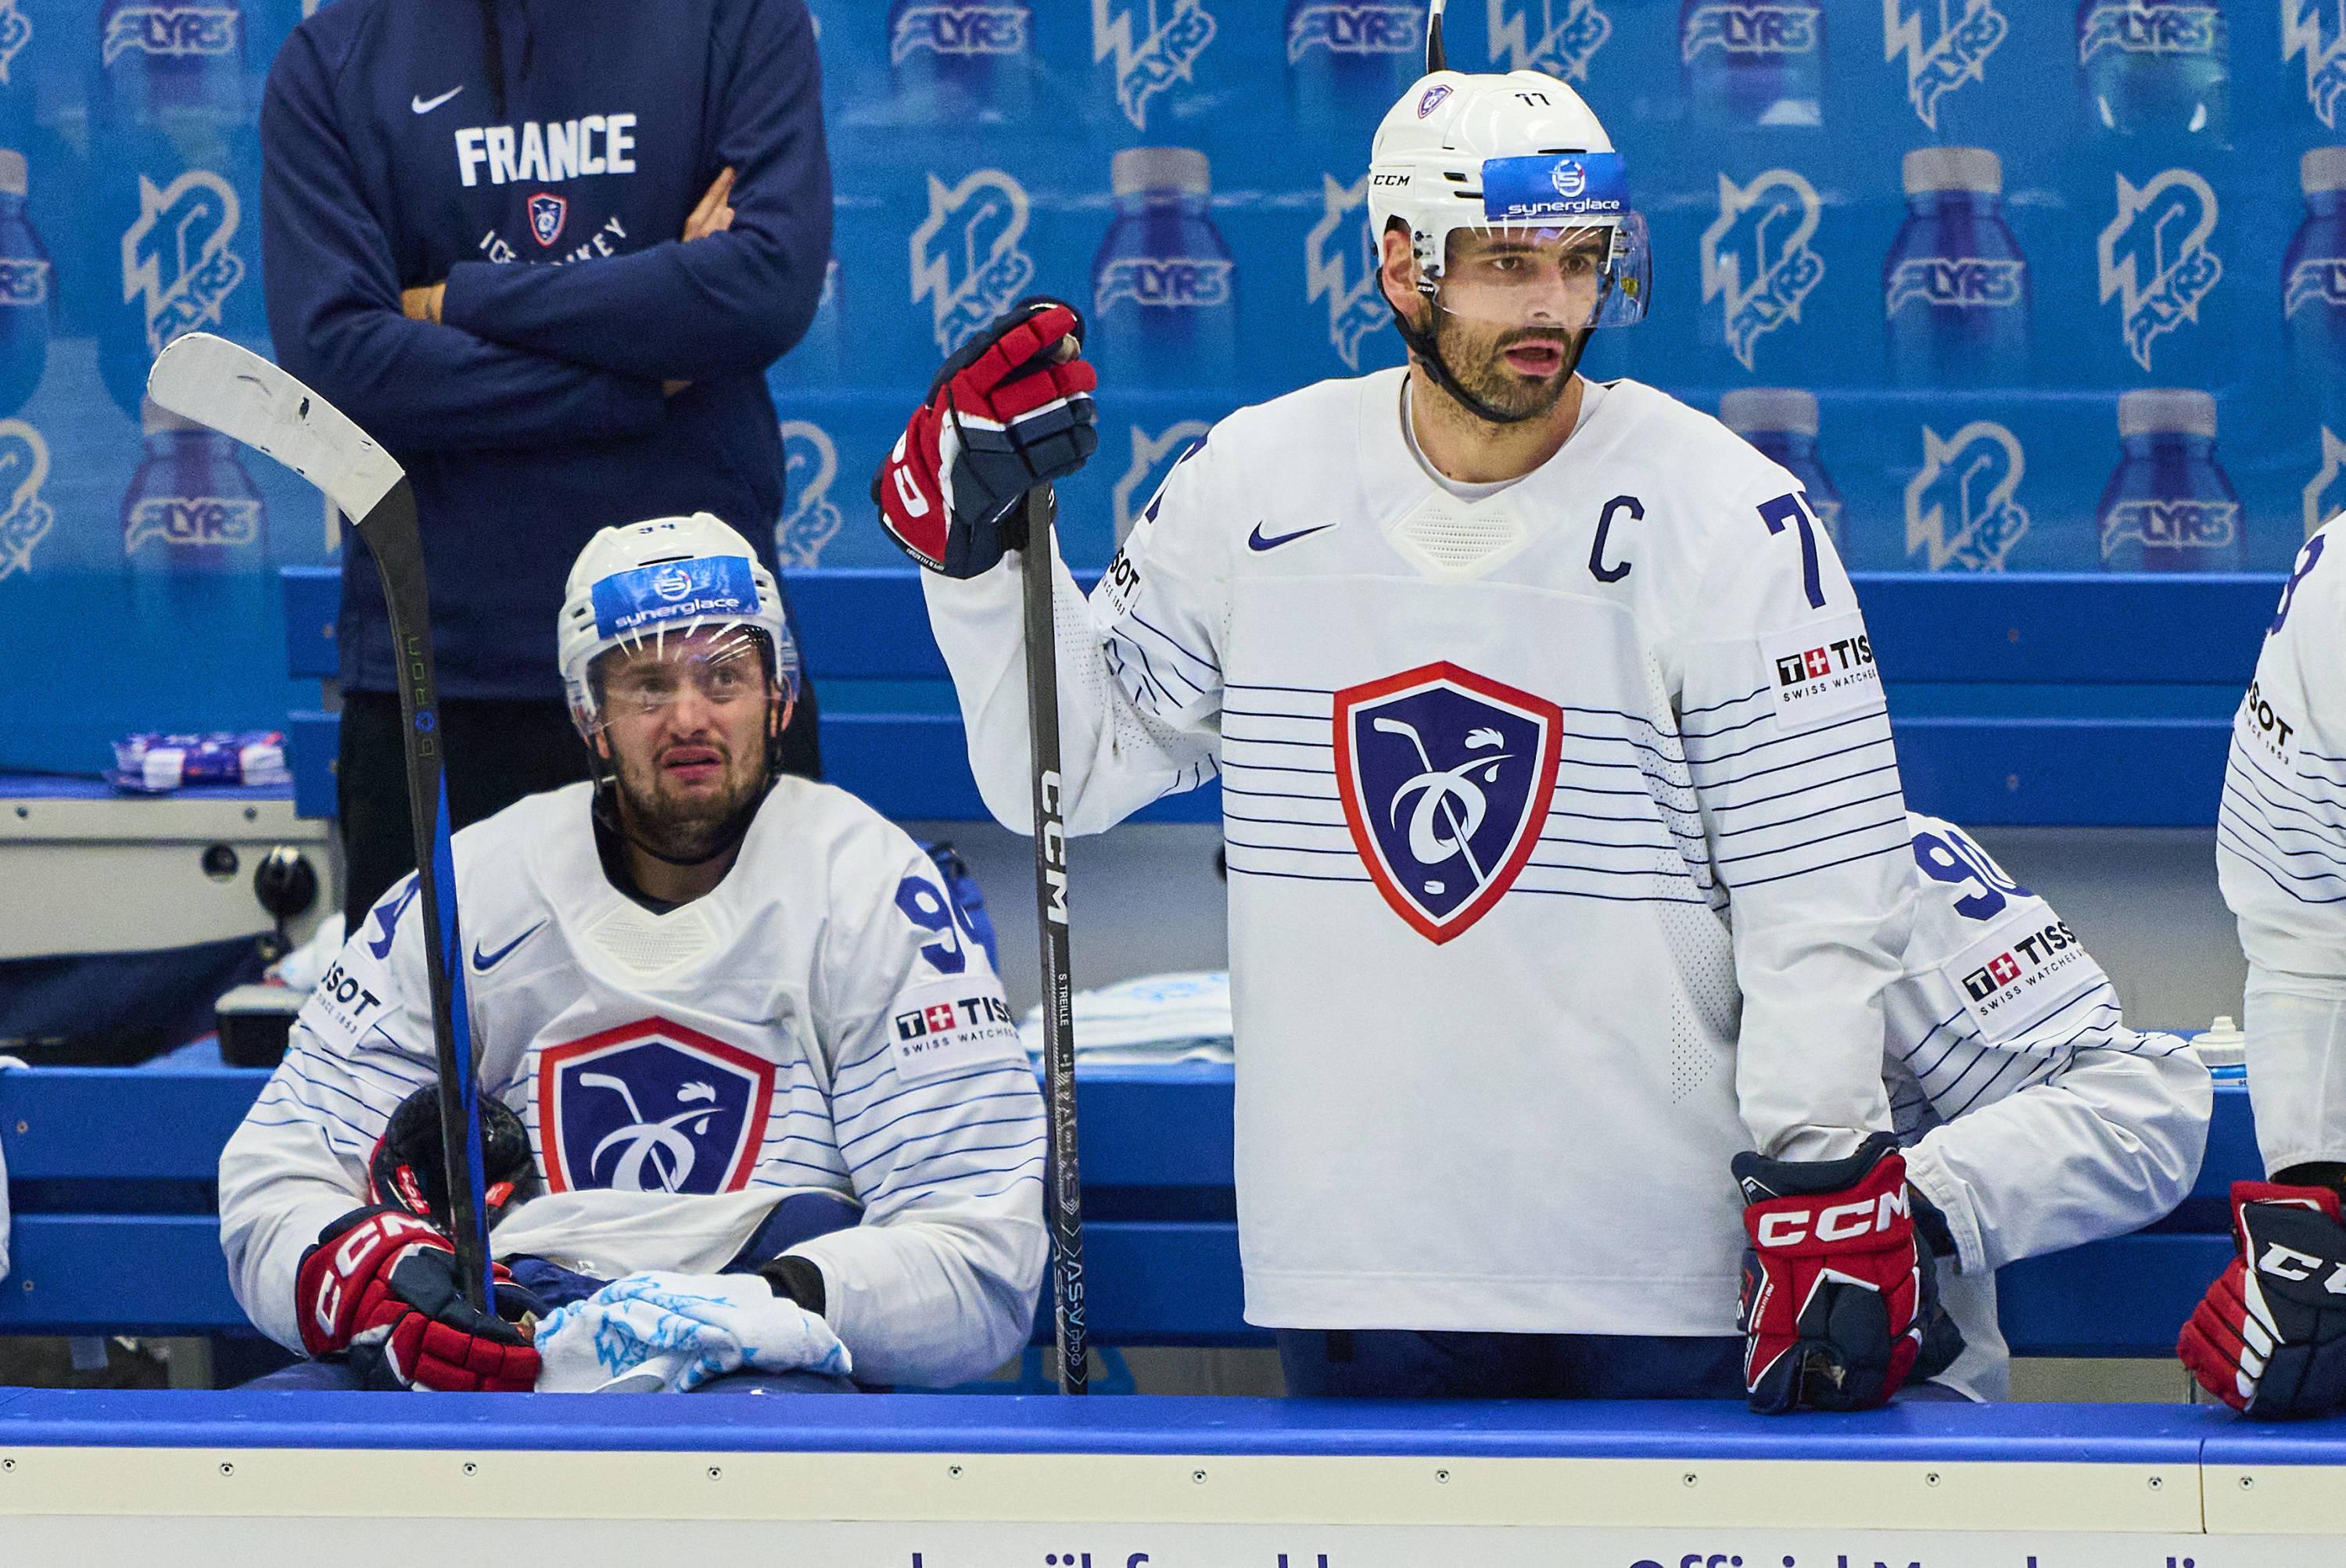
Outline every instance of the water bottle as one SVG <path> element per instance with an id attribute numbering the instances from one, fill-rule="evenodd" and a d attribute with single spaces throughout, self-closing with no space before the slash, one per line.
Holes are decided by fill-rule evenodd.
<path id="1" fill-rule="evenodd" d="M 1743 0 L 1681 0 L 1678 55 L 1689 100 L 1697 122 L 1722 126 L 1821 126 L 1824 68 L 1824 20 L 1822 0 L 1768 0 L 1760 5 Z"/>
<path id="2" fill-rule="evenodd" d="M 220 585 L 205 581 L 233 573 L 261 581 L 268 558 L 266 522 L 261 497 L 228 437 L 165 412 L 150 402 L 142 408 L 143 458 L 124 497 L 121 511 L 124 554 L 141 614 L 178 614 L 197 602 L 214 606 L 221 601 Z"/>
<path id="3" fill-rule="evenodd" d="M 902 118 L 919 123 L 956 125 L 1024 120 L 1033 105 L 1034 17 L 1030 0 L 893 0 L 887 12 L 888 57 Z"/>
<path id="4" fill-rule="evenodd" d="M 1363 137 L 1371 133 L 1383 112 L 1411 87 L 1423 68 L 1427 0 L 1287 0 L 1282 35 L 1290 97 L 1297 123 L 1330 136 L 1341 136 L 1349 126 Z"/>
<path id="5" fill-rule="evenodd" d="M 1094 343 L 1105 372 L 1131 377 L 1147 386 L 1222 384 L 1235 377 L 1237 367 L 1237 276 L 1230 251 L 1209 215 L 1209 168 L 1205 153 L 1186 148 L 1142 148 L 1118 151 L 1110 163 L 1116 217 L 1094 262 L 1090 351 Z"/>
<path id="6" fill-rule="evenodd" d="M 1838 549 L 1846 551 L 1841 523 L 1844 502 L 1819 458 L 1817 449 L 1820 423 L 1818 402 L 1813 393 L 1801 389 L 1752 388 L 1728 392 L 1720 400 L 1719 419 L 1763 454 L 1787 469 L 1804 489 L 1811 510 Z"/>
<path id="7" fill-rule="evenodd" d="M 2221 143 L 2228 132 L 2228 32 L 2219 0 L 2080 0 L 2076 23 L 2080 64 L 2090 117 L 2104 129 L 2122 135 L 2157 133 L 2201 135 Z"/>
<path id="8" fill-rule="evenodd" d="M 0 148 L 0 417 L 11 416 L 22 409 L 38 385 L 46 368 L 53 319 L 51 261 L 26 214 L 28 178 L 26 160 L 22 151 Z"/>
<path id="9" fill-rule="evenodd" d="M 1892 375 L 1902 385 L 1943 387 L 2023 381 L 2028 373 L 2030 288 L 2027 263 L 2001 213 L 2001 161 L 1994 152 L 1982 148 L 1930 146 L 1906 153 L 1902 170 L 1909 213 L 1884 263 L 1884 290 Z"/>
<path id="10" fill-rule="evenodd" d="M 2334 416 L 2346 410 L 2346 146 L 2311 148 L 2302 155 L 2300 175 L 2308 213 L 2286 249 L 2282 278 L 2284 325 L 2299 393 L 2321 400 L 2323 417 L 2336 426 Z"/>
<path id="11" fill-rule="evenodd" d="M 2216 403 L 2210 393 L 2194 390 L 2148 390 L 2126 392 L 2119 399 L 2117 419 L 2124 454 L 2101 500 L 2098 515 L 2101 558 L 2106 571 L 2235 572 L 2245 566 L 2245 518 L 2237 494 L 2215 458 Z"/>

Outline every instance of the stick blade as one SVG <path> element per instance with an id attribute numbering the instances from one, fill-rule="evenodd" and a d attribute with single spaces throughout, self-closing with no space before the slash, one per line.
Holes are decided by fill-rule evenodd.
<path id="1" fill-rule="evenodd" d="M 353 521 L 362 520 L 403 477 L 403 468 L 352 421 L 288 372 L 256 352 L 212 333 L 195 332 L 174 339 L 156 360 L 148 377 L 148 395 L 157 405 L 257 449 L 294 471 L 327 494 Z"/>

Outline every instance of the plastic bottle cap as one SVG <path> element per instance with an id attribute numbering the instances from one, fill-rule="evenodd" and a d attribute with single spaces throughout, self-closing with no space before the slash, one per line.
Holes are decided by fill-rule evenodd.
<path id="1" fill-rule="evenodd" d="M 1210 191 L 1209 163 L 1204 152 L 1186 148 L 1138 148 L 1117 151 L 1111 160 L 1112 192 L 1118 197 L 1151 192 L 1170 192 L 1203 196 Z"/>
<path id="2" fill-rule="evenodd" d="M 2183 434 L 2214 439 L 2217 429 L 2217 410 L 2213 395 L 2198 390 L 2157 389 L 2128 392 L 2120 396 L 2116 416 L 2121 439 L 2165 433 Z"/>
<path id="3" fill-rule="evenodd" d="M 1722 395 L 1719 416 L 1729 428 L 1739 434 L 1777 432 L 1816 437 L 1820 428 L 1819 406 L 1812 392 L 1784 388 L 1752 388 L 1731 391 Z"/>
<path id="4" fill-rule="evenodd" d="M 2203 1064 L 2211 1069 L 2221 1067 L 2245 1065 L 2245 1036 L 2229 1015 L 2218 1015 L 2207 1030 L 2197 1035 L 2192 1042 L 2194 1051 Z"/>
<path id="5" fill-rule="evenodd" d="M 21 197 L 28 192 L 27 163 L 24 152 L 10 148 L 0 148 L 0 192 Z"/>
<path id="6" fill-rule="evenodd" d="M 2300 180 L 2303 192 L 2307 195 L 2346 189 L 2346 147 L 2332 146 L 2310 148 L 2303 154 L 2300 162 Z"/>
<path id="7" fill-rule="evenodd" d="M 1936 191 L 1968 191 L 1999 196 L 2002 188 L 2001 160 L 1995 152 L 1984 148 L 1953 147 L 1927 147 L 1908 151 L 1903 159 L 1902 176 L 1905 193 L 1910 197 Z"/>
<path id="8" fill-rule="evenodd" d="M 148 436 L 167 433 L 203 431 L 208 427 L 172 413 L 148 399 L 141 399 L 141 434 Z"/>

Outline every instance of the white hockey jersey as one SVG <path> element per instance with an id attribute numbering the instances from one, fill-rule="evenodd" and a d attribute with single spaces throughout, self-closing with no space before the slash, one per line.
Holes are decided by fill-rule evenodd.
<path id="1" fill-rule="evenodd" d="M 821 1269 L 828 1318 L 868 1381 L 937 1385 L 988 1373 L 1027 1341 L 1048 1245 L 1040 1213 L 1045 1138 L 1040 1096 L 994 971 L 923 853 L 903 833 L 844 791 L 785 776 L 760 806 L 729 874 L 709 895 L 657 915 L 613 888 L 597 857 L 586 784 L 530 797 L 454 837 L 480 1081 L 527 1125 L 546 1193 L 507 1213 L 492 1236 L 497 1256 L 534 1255 L 602 1278 L 648 1268 L 713 1273 L 729 1264 L 785 1198 L 826 1194 L 852 1223 L 787 1247 Z M 222 1156 L 221 1233 L 237 1298 L 265 1333 L 298 1349 L 292 1285 L 300 1257 L 323 1226 L 363 1199 L 367 1158 L 398 1102 L 434 1075 L 422 923 L 411 875 L 381 901 L 301 1010 L 286 1057 Z"/>
<path id="2" fill-rule="evenodd" d="M 2260 1151 L 2269 1174 L 2309 1162 L 2346 1162 L 2346 528 L 2335 518 L 2303 545 L 2263 642 L 2252 683 L 2236 713 L 2218 826 L 2218 866 L 2222 894 L 2235 916 L 2249 969 L 2244 1014 L 2249 1082 Z"/>
<path id="3" fill-rule="evenodd" d="M 1071 831 L 1100 831 L 1159 796 L 1222 776 L 1229 886 L 1239 1213 L 1249 1320 L 1270 1326 L 1697 1335 L 1732 1333 L 1742 1230 L 1730 1156 L 1748 1146 L 1791 1158 L 1838 1156 L 1891 1121 L 1882 1079 L 1882 988 L 1899 978 L 1912 907 L 1903 808 L 1878 674 L 1849 580 L 1790 475 L 1713 421 L 1636 382 L 1614 382 L 1553 460 L 1493 497 L 1461 501 L 1429 478 L 1402 434 L 1402 371 L 1316 385 L 1227 418 L 1176 467 L 1087 606 L 1059 570 L 1064 806 Z M 933 629 L 955 677 L 980 789 L 1005 825 L 1030 824 L 1019 575 L 1001 569 L 967 581 L 923 577 Z"/>
<path id="4" fill-rule="evenodd" d="M 2127 1029 L 2109 980 L 2060 916 L 1952 823 L 1910 815 L 1917 911 L 1903 980 L 1887 993 L 1888 1042 L 1883 1071 L 1912 1183 L 1943 1212 L 1957 1249 L 1939 1268 L 1943 1299 L 1965 1337 L 1966 1351 L 1938 1380 L 1978 1399 L 2002 1399 L 2008 1390 L 2008 1353 L 1996 1324 L 1994 1271 L 2007 1263 L 2137 1228 L 2169 1213 L 2198 1178 L 2213 1100 L 2208 1074 L 2179 1037 Z"/>

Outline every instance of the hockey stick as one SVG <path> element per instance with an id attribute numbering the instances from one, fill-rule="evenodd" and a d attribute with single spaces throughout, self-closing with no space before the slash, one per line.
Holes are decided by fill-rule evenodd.
<path id="1" fill-rule="evenodd" d="M 1042 978 L 1048 1167 L 1046 1199 L 1056 1257 L 1054 1301 L 1060 1390 L 1067 1395 L 1086 1392 L 1088 1369 L 1068 930 L 1065 826 L 1062 813 L 1052 536 L 1056 504 L 1054 489 L 1046 483 L 1026 493 L 1026 543 L 1022 555 L 1038 925 Z"/>
<path id="2" fill-rule="evenodd" d="M 454 1244 L 464 1298 L 476 1310 L 492 1311 L 477 1095 L 461 942 L 423 565 L 413 495 L 401 466 L 349 418 L 271 361 L 219 336 L 191 332 L 167 345 L 148 373 L 148 394 L 158 406 L 252 446 L 302 475 L 351 517 L 376 559 L 397 658 L 405 759 L 423 918 L 437 940 L 424 942 Z"/>

